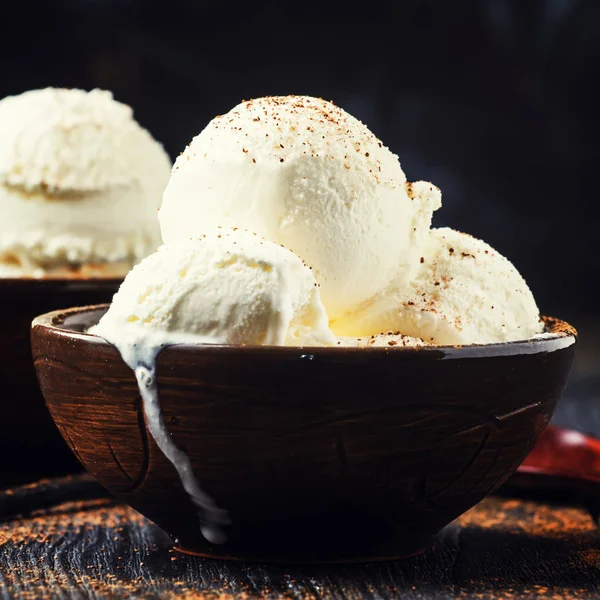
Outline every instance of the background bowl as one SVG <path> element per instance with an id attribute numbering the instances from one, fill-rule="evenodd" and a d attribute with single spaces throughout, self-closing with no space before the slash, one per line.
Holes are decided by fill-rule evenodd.
<path id="1" fill-rule="evenodd" d="M 29 332 L 33 318 L 44 312 L 67 306 L 93 304 L 110 301 L 122 281 L 114 279 L 76 280 L 58 279 L 0 279 L 0 308 L 3 318 L 0 334 L 0 397 L 2 404 L 0 415 L 0 451 L 4 457 L 0 474 L 0 486 L 29 481 L 45 476 L 63 474 L 81 468 L 68 450 L 44 406 L 32 363 Z"/>
<path id="2" fill-rule="evenodd" d="M 37 373 L 49 409 L 61 433 L 80 461 L 109 491 L 162 527 L 182 550 L 203 555 L 270 561 L 343 561 L 385 559 L 414 554 L 426 547 L 430 537 L 505 481 L 527 455 L 550 418 L 565 385 L 574 353 L 575 332 L 569 325 L 548 319 L 548 329 L 561 336 L 524 342 L 465 347 L 383 348 L 291 348 L 212 346 L 180 346 L 168 348 L 158 356 L 157 374 L 162 410 L 175 444 L 189 455 L 200 486 L 231 516 L 227 544 L 210 546 L 200 535 L 197 515 L 175 471 L 148 434 L 134 373 L 122 361 L 117 349 L 100 338 L 80 332 L 100 319 L 107 307 L 88 307 L 47 314 L 33 321 L 32 344 Z"/>

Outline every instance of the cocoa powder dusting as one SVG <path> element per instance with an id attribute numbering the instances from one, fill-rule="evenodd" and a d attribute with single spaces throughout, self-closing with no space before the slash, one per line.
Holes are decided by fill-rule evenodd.
<path id="1" fill-rule="evenodd" d="M 4 596 L 47 600 L 73 591 L 73 597 L 122 598 L 152 598 L 199 600 L 225 600 L 259 598 L 292 598 L 300 600 L 341 597 L 358 598 L 358 590 L 366 590 L 375 597 L 430 597 L 413 594 L 425 586 L 434 597 L 451 587 L 453 598 L 516 600 L 520 598 L 534 598 L 544 600 L 573 599 L 597 597 L 589 592 L 600 578 L 600 541 L 595 524 L 587 512 L 581 508 L 551 506 L 529 501 L 489 497 L 456 520 L 457 541 L 441 542 L 438 547 L 415 560 L 421 563 L 392 563 L 393 570 L 386 566 L 354 567 L 338 580 L 339 567 L 318 571 L 296 567 L 270 569 L 266 567 L 215 565 L 179 554 L 170 548 L 166 541 L 155 542 L 150 523 L 134 510 L 106 499 L 64 504 L 29 517 L 0 523 L 0 552 L 4 561 L 13 561 L 11 568 L 3 568 L 0 583 Z M 456 555 L 448 566 L 448 551 L 442 548 L 449 543 Z M 35 560 L 21 560 L 15 568 L 14 556 L 36 556 Z"/>

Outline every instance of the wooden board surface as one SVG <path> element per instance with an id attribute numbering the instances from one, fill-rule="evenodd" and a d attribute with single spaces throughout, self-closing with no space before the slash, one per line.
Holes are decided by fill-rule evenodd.
<path id="1" fill-rule="evenodd" d="M 298 567 L 255 565 L 206 560 L 184 556 L 172 550 L 168 539 L 158 528 L 127 507 L 113 504 L 107 499 L 95 499 L 63 504 L 22 519 L 5 520 L 0 526 L 0 598 L 143 598 L 226 599 L 233 598 L 346 599 L 503 598 L 591 598 L 600 596 L 600 540 L 595 523 L 585 510 L 572 507 L 558 507 L 510 498 L 494 497 L 485 500 L 442 533 L 431 550 L 419 557 L 397 562 L 348 566 Z"/>

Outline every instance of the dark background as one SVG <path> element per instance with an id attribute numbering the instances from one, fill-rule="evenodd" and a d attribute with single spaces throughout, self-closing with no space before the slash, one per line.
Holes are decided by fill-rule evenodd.
<path id="1" fill-rule="evenodd" d="M 3 3 L 0 25 L 0 96 L 46 86 L 112 89 L 117 99 L 133 105 L 138 120 L 162 142 L 174 158 L 214 115 L 225 112 L 243 99 L 270 94 L 309 94 L 331 99 L 362 120 L 399 156 L 409 179 L 430 179 L 442 189 L 444 206 L 434 218 L 435 225 L 449 225 L 483 238 L 509 257 L 528 280 L 543 313 L 558 315 L 589 331 L 594 330 L 598 257 L 596 172 L 600 156 L 600 85 L 600 3 L 596 0 L 439 0 L 347 3 L 313 2 L 249 2 L 205 0 L 45 0 L 41 2 Z"/>

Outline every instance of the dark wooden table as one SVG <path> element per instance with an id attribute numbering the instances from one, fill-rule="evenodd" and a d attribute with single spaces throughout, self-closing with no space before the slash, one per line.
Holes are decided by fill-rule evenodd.
<path id="1" fill-rule="evenodd" d="M 286 567 L 213 561 L 184 556 L 173 551 L 167 537 L 155 526 L 126 506 L 114 504 L 108 497 L 99 497 L 99 486 L 85 479 L 0 492 L 0 511 L 5 517 L 0 523 L 0 598 L 88 598 L 227 599 L 231 598 L 348 599 L 436 598 L 515 599 L 600 598 L 600 533 L 589 511 L 573 496 L 513 497 L 514 491 L 505 489 L 501 495 L 488 498 L 441 533 L 428 553 L 405 561 L 359 565 Z M 596 395 L 600 381 L 588 380 L 572 383 L 555 421 L 600 436 L 600 410 Z"/>
<path id="2" fill-rule="evenodd" d="M 403 561 L 349 566 L 305 567 L 268 566 L 205 560 L 184 556 L 172 550 L 166 536 L 155 526 L 128 507 L 103 499 L 73 502 L 56 506 L 26 518 L 5 521 L 0 527 L 0 598 L 158 598 L 208 599 L 251 598 L 330 599 L 393 598 L 419 599 L 426 598 L 503 598 L 600 598 L 600 538 L 595 523 L 584 509 L 573 507 L 555 507 L 527 500 L 494 497 L 487 499 L 441 533 L 433 547 L 424 555 Z"/>

